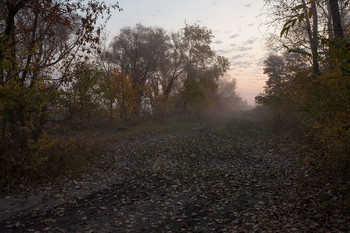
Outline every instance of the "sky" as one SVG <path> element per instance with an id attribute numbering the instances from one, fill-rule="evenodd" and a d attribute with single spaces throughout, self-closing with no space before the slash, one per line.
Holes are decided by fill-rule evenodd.
<path id="1" fill-rule="evenodd" d="M 185 23 L 190 24 L 196 23 L 212 30 L 214 37 L 212 47 L 218 54 L 227 57 L 231 64 L 229 73 L 231 77 L 237 79 L 237 91 L 242 98 L 246 100 L 249 104 L 254 105 L 254 97 L 262 91 L 267 78 L 263 73 L 263 61 L 267 54 L 265 34 L 267 33 L 261 17 L 264 3 L 263 0 L 118 0 L 120 6 L 123 10 L 120 12 L 114 10 L 113 15 L 107 24 L 106 29 L 109 38 L 112 38 L 118 34 L 121 28 L 128 26 L 133 26 L 139 23 L 145 26 L 158 26 L 162 27 L 169 32 L 174 32 L 184 27 Z M 109 3 L 114 3 L 117 1 L 105 0 Z"/>

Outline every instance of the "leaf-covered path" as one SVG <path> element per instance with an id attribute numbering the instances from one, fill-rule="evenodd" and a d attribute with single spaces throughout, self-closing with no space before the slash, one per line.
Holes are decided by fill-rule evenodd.
<path id="1" fill-rule="evenodd" d="M 33 208 L 27 213 L 3 220 L 0 224 L 0 232 L 211 232 L 215 231 L 230 232 L 348 232 L 350 228 L 350 219 L 339 210 L 330 208 L 332 200 L 335 204 L 340 197 L 331 192 L 331 184 L 321 185 L 310 175 L 299 159 L 299 147 L 264 136 L 256 129 L 247 125 L 238 127 L 235 123 L 215 124 L 185 130 L 170 132 L 163 132 L 126 140 L 113 146 L 113 152 L 108 162 L 109 170 L 105 172 L 106 182 L 89 194 L 84 195 L 77 192 L 62 204 Z M 327 202 L 320 201 L 320 194 Z M 89 181 L 81 184 L 88 186 Z"/>

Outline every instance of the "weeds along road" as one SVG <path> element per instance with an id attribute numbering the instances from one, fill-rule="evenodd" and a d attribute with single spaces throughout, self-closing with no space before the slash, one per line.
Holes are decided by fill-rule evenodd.
<path id="1" fill-rule="evenodd" d="M 88 194 L 79 196 L 74 195 L 63 203 L 50 206 L 33 208 L 22 214 L 3 220 L 0 224 L 0 232 L 212 232 L 216 231 L 223 232 L 347 232 L 350 228 L 349 218 L 336 209 L 327 208 L 330 204 L 320 205 L 320 193 L 329 193 L 327 185 L 317 185 L 317 179 L 311 176 L 299 158 L 300 146 L 273 136 L 257 126 L 244 122 L 236 122 L 215 123 L 178 130 L 164 131 L 132 138 L 113 146 L 111 157 L 107 164 L 110 170 L 104 174 L 107 180 L 115 180 Z"/>

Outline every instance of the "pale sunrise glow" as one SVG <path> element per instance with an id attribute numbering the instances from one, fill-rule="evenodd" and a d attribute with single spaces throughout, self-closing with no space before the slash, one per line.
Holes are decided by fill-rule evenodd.
<path id="1" fill-rule="evenodd" d="M 253 105 L 255 96 L 263 91 L 263 87 L 267 78 L 263 73 L 262 68 L 262 62 L 266 53 L 264 34 L 267 32 L 258 16 L 262 14 L 262 9 L 264 4 L 262 0 L 164 0 L 120 0 L 119 3 L 123 10 L 122 12 L 115 12 L 107 25 L 106 29 L 109 37 L 111 38 L 118 34 L 121 28 L 127 26 L 133 26 L 138 23 L 148 26 L 159 26 L 169 31 L 175 31 L 183 27 L 185 23 L 190 24 L 197 23 L 212 30 L 215 37 L 212 45 L 219 55 L 223 55 L 229 59 L 231 66 L 229 74 L 237 80 L 237 91 L 243 99 L 247 100 L 249 104 Z"/>

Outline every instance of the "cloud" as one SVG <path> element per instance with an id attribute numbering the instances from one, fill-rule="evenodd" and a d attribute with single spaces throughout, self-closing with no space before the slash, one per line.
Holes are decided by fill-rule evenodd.
<path id="1" fill-rule="evenodd" d="M 224 42 L 220 40 L 217 40 L 213 43 L 218 44 L 222 44 Z"/>
<path id="2" fill-rule="evenodd" d="M 148 14 L 149 16 L 154 17 L 155 17 L 161 14 L 162 12 L 158 9 L 156 9 L 156 10 Z"/>
<path id="3" fill-rule="evenodd" d="M 240 46 L 235 49 L 237 51 L 243 52 L 244 51 L 248 51 L 253 49 L 253 47 L 250 47 Z"/>
<path id="4" fill-rule="evenodd" d="M 216 51 L 218 52 L 217 53 L 221 54 L 225 54 L 234 51 L 231 49 L 220 49 Z"/>
<path id="5" fill-rule="evenodd" d="M 246 67 L 252 65 L 252 63 L 248 61 L 239 61 L 231 63 L 231 69 L 234 70 L 238 70 L 236 69 L 240 70 L 242 67 Z"/>
<path id="6" fill-rule="evenodd" d="M 250 45 L 254 43 L 257 39 L 256 37 L 253 37 L 247 40 L 242 44 L 246 45 Z"/>
<path id="7" fill-rule="evenodd" d="M 251 80 L 262 81 L 266 81 L 267 80 L 266 77 L 256 77 Z"/>
<path id="8" fill-rule="evenodd" d="M 238 37 L 240 35 L 238 34 L 234 34 L 229 37 L 232 38 L 232 39 Z"/>
<path id="9" fill-rule="evenodd" d="M 233 56 L 229 59 L 232 60 L 233 60 L 243 57 L 243 55 L 241 54 Z"/>
<path id="10" fill-rule="evenodd" d="M 236 45 L 237 44 L 232 44 L 234 43 L 230 44 L 230 46 L 235 47 Z"/>
<path id="11" fill-rule="evenodd" d="M 256 65 L 260 67 L 264 66 L 264 62 L 263 64 L 264 58 L 260 59 L 256 62 Z"/>
<path id="12" fill-rule="evenodd" d="M 231 64 L 234 66 L 248 66 L 252 64 L 251 62 L 247 61 L 239 61 Z"/>

